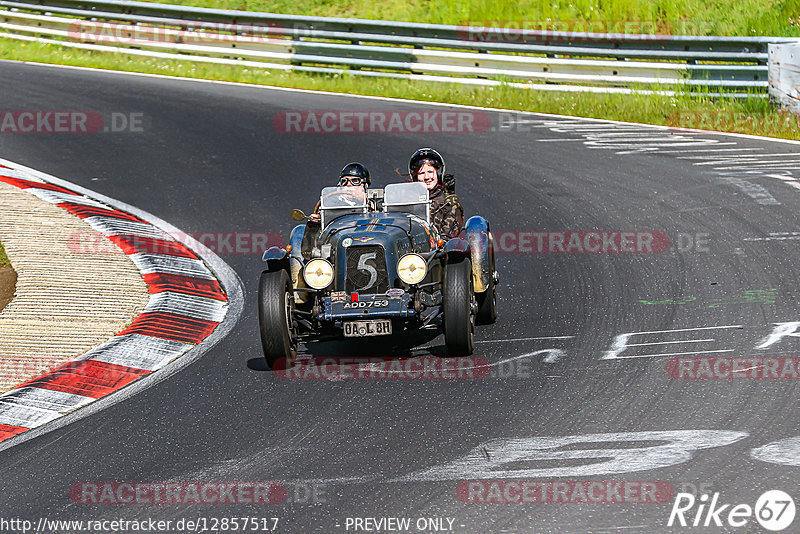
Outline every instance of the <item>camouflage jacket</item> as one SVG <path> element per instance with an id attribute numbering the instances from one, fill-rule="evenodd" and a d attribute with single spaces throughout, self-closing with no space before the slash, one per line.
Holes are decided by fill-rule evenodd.
<path id="1" fill-rule="evenodd" d="M 445 240 L 458 236 L 463 227 L 464 223 L 463 209 L 460 203 L 451 204 L 447 202 L 448 193 L 441 187 L 436 187 L 429 195 L 431 202 L 431 221 Z"/>

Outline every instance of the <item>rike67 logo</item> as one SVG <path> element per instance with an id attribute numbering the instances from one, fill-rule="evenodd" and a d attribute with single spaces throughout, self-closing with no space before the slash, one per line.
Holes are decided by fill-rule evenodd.
<path id="1" fill-rule="evenodd" d="M 714 493 L 710 501 L 708 495 L 703 493 L 698 500 L 690 493 L 677 493 L 667 526 L 716 527 L 721 527 L 725 526 L 739 528 L 748 525 L 754 517 L 761 527 L 769 531 L 782 531 L 789 527 L 794 520 L 796 512 L 795 503 L 791 496 L 780 490 L 770 490 L 760 495 L 753 508 L 748 504 L 720 504 L 719 499 L 719 493 Z"/>

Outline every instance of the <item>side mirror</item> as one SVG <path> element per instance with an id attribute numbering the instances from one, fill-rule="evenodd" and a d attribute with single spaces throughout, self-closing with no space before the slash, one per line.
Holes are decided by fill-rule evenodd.
<path id="1" fill-rule="evenodd" d="M 297 221 L 301 221 L 305 219 L 307 217 L 302 210 L 297 209 L 293 209 L 290 213 L 290 217 L 294 220 Z"/>

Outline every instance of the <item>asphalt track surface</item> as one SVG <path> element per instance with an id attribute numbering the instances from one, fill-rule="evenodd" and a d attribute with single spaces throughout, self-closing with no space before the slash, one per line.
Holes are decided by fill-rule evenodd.
<path id="1" fill-rule="evenodd" d="M 560 349 L 493 366 L 491 375 L 477 380 L 284 380 L 263 369 L 257 328 L 256 291 L 261 265 L 259 253 L 219 254 L 245 281 L 245 312 L 231 333 L 197 362 L 126 401 L 1 452 L 1 518 L 64 520 L 218 518 L 238 516 L 279 517 L 279 532 L 346 532 L 347 517 L 450 517 L 453 532 L 666 532 L 672 503 L 469 504 L 458 500 L 456 488 L 464 480 L 595 481 L 661 481 L 678 490 L 694 487 L 720 493 L 719 502 L 753 505 L 764 491 L 778 488 L 800 497 L 800 447 L 794 437 L 800 434 L 797 379 L 677 380 L 666 374 L 667 354 L 692 352 L 714 356 L 800 356 L 800 338 L 780 335 L 758 350 L 778 323 L 798 321 L 799 256 L 792 233 L 799 228 L 800 193 L 791 176 L 800 168 L 800 146 L 752 139 L 632 128 L 534 115 L 512 128 L 499 128 L 499 115 L 491 113 L 494 129 L 472 134 L 284 134 L 273 129 L 273 116 L 285 110 L 424 110 L 417 104 L 168 80 L 0 62 L 0 110 L 83 110 L 145 114 L 144 131 L 87 135 L 0 134 L 0 155 L 141 208 L 188 232 L 277 232 L 288 235 L 290 208 L 311 208 L 321 187 L 332 184 L 344 163 L 358 159 L 370 168 L 375 186 L 395 181 L 394 172 L 419 145 L 440 147 L 457 179 L 466 214 L 484 214 L 499 231 L 655 231 L 670 236 L 669 249 L 652 254 L 502 253 L 497 256 L 501 280 L 498 323 L 478 328 L 476 356 L 495 363 L 546 349 Z M 89 505 L 72 502 L 68 488 L 83 481 L 281 481 L 302 493 L 314 483 L 325 493 L 315 499 L 293 495 L 276 505 Z M 307 346 L 303 356 L 404 354 L 383 345 L 330 343 Z M 443 355 L 443 337 L 427 337 L 411 353 Z M 634 333 L 616 359 L 603 359 L 624 333 Z M 572 451 L 572 459 L 548 457 L 541 450 Z M 573 444 L 530 438 L 580 436 Z M 670 443 L 705 440 L 705 449 Z M 585 449 L 612 449 L 585 460 Z M 727 154 L 726 162 L 690 158 Z M 759 531 L 754 519 L 738 531 Z M 703 532 L 733 531 L 728 525 Z"/>

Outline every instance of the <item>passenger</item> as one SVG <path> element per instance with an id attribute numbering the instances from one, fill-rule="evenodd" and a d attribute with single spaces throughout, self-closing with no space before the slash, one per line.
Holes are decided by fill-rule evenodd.
<path id="1" fill-rule="evenodd" d="M 423 182 L 428 190 L 431 203 L 430 214 L 432 224 L 445 240 L 459 236 L 464 224 L 463 208 L 454 193 L 454 178 L 450 175 L 445 175 L 445 163 L 441 155 L 435 150 L 431 148 L 420 148 L 411 156 L 408 166 L 409 174 L 412 180 Z"/>

